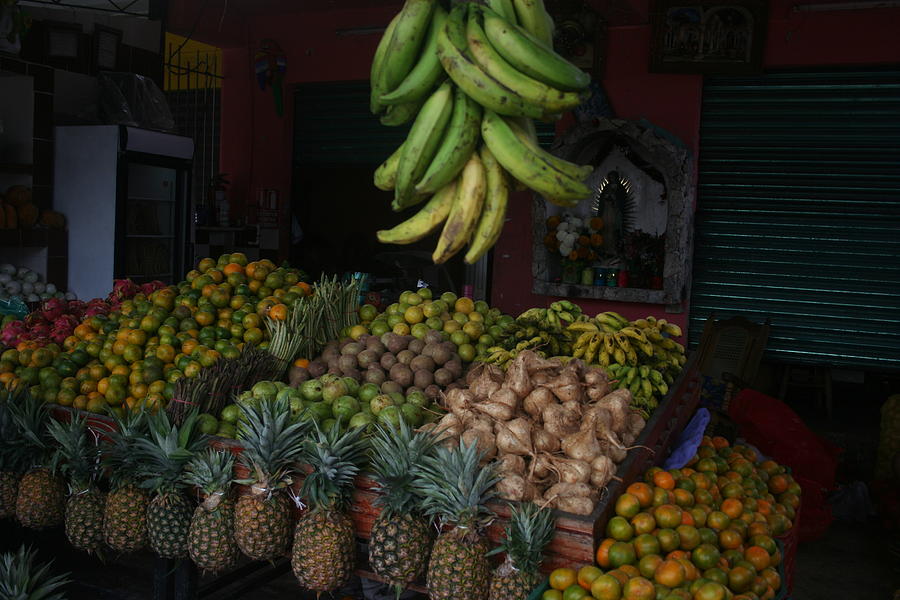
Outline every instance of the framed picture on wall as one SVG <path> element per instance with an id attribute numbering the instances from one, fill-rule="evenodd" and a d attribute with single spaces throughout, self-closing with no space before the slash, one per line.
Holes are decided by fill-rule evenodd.
<path id="1" fill-rule="evenodd" d="M 763 0 L 702 1 L 680 0 L 652 0 L 651 5 L 652 33 L 650 55 L 650 72 L 666 73 L 738 74 L 761 71 L 767 18 L 767 2 Z"/>

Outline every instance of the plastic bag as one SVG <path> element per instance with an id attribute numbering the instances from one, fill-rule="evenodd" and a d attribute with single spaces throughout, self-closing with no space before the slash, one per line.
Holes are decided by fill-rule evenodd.
<path id="1" fill-rule="evenodd" d="M 705 408 L 700 408 L 694 415 L 683 431 L 682 431 L 674 445 L 674 449 L 663 465 L 664 470 L 679 469 L 685 466 L 696 454 L 710 419 L 710 412 Z"/>
<path id="2" fill-rule="evenodd" d="M 164 131 L 175 131 L 175 122 L 164 96 L 153 80 L 133 73 L 103 72 L 97 77 L 100 87 L 100 113 L 105 122 L 109 124 L 120 124 Z"/>
<path id="3" fill-rule="evenodd" d="M 18 319 L 23 319 L 31 312 L 23 301 L 18 297 L 14 297 L 6 300 L 0 299 L 0 315 L 13 315 Z"/>

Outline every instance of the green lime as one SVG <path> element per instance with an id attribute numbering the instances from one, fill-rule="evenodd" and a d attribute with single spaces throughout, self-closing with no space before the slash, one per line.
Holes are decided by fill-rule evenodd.
<path id="1" fill-rule="evenodd" d="M 213 415 L 206 413 L 200 413 L 197 420 L 199 430 L 203 433 L 209 435 L 215 434 L 219 429 L 219 422 Z"/>
<path id="2" fill-rule="evenodd" d="M 241 413 L 239 406 L 236 404 L 229 404 L 222 408 L 220 417 L 223 423 L 234 425 L 236 424 Z"/>

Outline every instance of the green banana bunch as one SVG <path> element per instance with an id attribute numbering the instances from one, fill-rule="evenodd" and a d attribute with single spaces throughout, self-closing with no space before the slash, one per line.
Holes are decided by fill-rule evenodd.
<path id="1" fill-rule="evenodd" d="M 381 242 L 405 244 L 421 239 L 445 223 L 432 259 L 441 262 L 468 244 L 465 260 L 471 264 L 482 258 L 498 240 L 503 228 L 510 189 L 529 187 L 554 203 L 570 207 L 592 194 L 583 181 L 594 167 L 576 165 L 548 153 L 537 144 L 533 119 L 551 119 L 583 102 L 591 77 L 552 51 L 553 23 L 541 0 L 491 0 L 455 3 L 448 14 L 437 0 L 406 0 L 400 12 L 390 22 L 376 49 L 371 68 L 371 109 L 388 127 L 414 122 L 406 141 L 375 171 L 374 182 L 379 189 L 394 192 L 393 209 L 399 211 L 429 200 L 420 211 L 396 227 L 378 233 Z M 542 316 L 552 330 L 586 319 L 574 304 Z M 464 175 L 465 166 L 480 162 L 482 176 Z M 572 345 L 563 335 L 554 342 L 561 351 Z M 450 185 L 455 184 L 455 197 L 447 210 Z"/>

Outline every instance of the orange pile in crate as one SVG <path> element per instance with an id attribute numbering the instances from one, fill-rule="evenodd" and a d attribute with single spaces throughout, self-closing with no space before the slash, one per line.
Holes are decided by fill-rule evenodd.
<path id="1" fill-rule="evenodd" d="M 615 514 L 606 525 L 606 538 L 601 541 L 596 552 L 596 564 L 578 569 L 566 568 L 554 570 L 550 576 L 550 589 L 542 595 L 543 600 L 576 600 L 583 597 L 604 600 L 765 600 L 775 598 L 782 584 L 778 567 L 783 558 L 774 538 L 791 529 L 800 503 L 800 488 L 784 467 L 770 460 L 758 461 L 753 449 L 740 445 L 731 447 L 725 438 L 706 436 L 688 467 L 666 471 L 654 466 L 646 472 L 642 481 L 632 483 L 616 501 Z"/>

